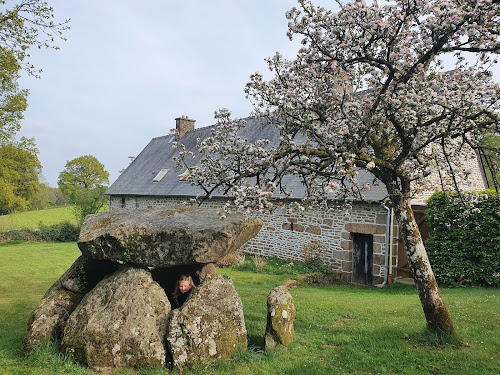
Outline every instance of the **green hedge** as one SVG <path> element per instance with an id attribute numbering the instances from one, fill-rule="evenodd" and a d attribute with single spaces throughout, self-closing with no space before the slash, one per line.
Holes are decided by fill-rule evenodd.
<path id="1" fill-rule="evenodd" d="M 40 241 L 63 242 L 74 242 L 78 240 L 80 229 L 80 227 L 67 221 L 66 221 L 49 226 L 43 225 L 39 225 L 37 229 L 27 229 L 11 230 L 0 234 L 0 241 L 16 241 L 20 240 L 27 241 Z"/>
<path id="2" fill-rule="evenodd" d="M 461 285 L 494 286 L 500 286 L 500 198 L 492 191 L 469 193 L 462 197 L 455 193 L 447 193 L 437 192 L 427 201 L 426 220 L 431 229 L 430 237 L 426 244 L 426 249 L 434 272 L 439 283 L 456 286 Z"/>

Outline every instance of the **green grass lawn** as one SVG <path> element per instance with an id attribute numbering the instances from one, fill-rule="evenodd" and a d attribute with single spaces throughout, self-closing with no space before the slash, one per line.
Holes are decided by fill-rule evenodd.
<path id="1" fill-rule="evenodd" d="M 269 291 L 290 276 L 261 274 L 227 268 L 219 270 L 232 278 L 243 302 L 250 349 L 239 353 L 233 359 L 211 362 L 186 370 L 183 374 L 291 374 L 496 374 L 500 372 L 500 289 L 474 288 L 443 289 L 442 293 L 458 330 L 458 339 L 443 338 L 427 332 L 424 316 L 414 287 L 396 284 L 390 287 L 382 288 L 341 285 L 323 287 L 301 286 L 291 290 L 297 309 L 295 324 L 296 340 L 289 348 L 263 352 L 264 333 L 266 322 L 266 301 Z M 69 267 L 79 254 L 76 243 L 21 243 L 0 245 L 0 374 L 93 374 L 93 372 L 56 353 L 54 346 L 43 347 L 30 357 L 20 356 L 21 342 L 29 315 L 51 284 Z M 167 369 L 144 369 L 140 371 L 122 370 L 115 374 L 168 374 Z"/>
<path id="2" fill-rule="evenodd" d="M 34 211 L 21 212 L 8 215 L 0 216 L 0 232 L 5 232 L 10 230 L 23 229 L 34 229 L 38 228 L 39 224 L 42 223 L 47 226 L 53 225 L 64 221 L 68 221 L 76 225 L 76 220 L 73 209 L 73 206 L 65 206 L 56 208 Z"/>

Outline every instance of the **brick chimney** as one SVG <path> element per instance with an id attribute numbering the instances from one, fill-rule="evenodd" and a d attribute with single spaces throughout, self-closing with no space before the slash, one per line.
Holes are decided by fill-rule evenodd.
<path id="1" fill-rule="evenodd" d="M 188 116 L 182 116 L 180 117 L 175 119 L 176 123 L 176 129 L 179 135 L 179 138 L 182 138 L 185 133 L 189 131 L 194 130 L 195 126 L 195 120 L 189 119 Z"/>

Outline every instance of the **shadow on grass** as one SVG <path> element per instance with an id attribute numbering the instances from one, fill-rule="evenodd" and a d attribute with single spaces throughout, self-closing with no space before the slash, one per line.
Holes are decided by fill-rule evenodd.
<path id="1" fill-rule="evenodd" d="M 461 337 L 459 336 L 444 332 L 439 332 L 428 330 L 422 331 L 424 332 L 415 333 L 407 338 L 412 340 L 413 344 L 422 347 L 431 347 L 433 348 L 438 347 L 449 346 L 455 348 L 465 347 L 466 345 Z"/>
<path id="2" fill-rule="evenodd" d="M 262 335 L 249 334 L 247 338 L 248 340 L 248 346 L 249 350 L 251 348 L 255 349 L 255 351 L 264 350 L 265 342 L 264 336 Z"/>
<path id="3" fill-rule="evenodd" d="M 24 240 L 6 240 L 4 241 L 0 241 L 0 246 L 8 246 L 15 245 L 27 242 Z"/>
<path id="4" fill-rule="evenodd" d="M 408 345 L 425 349 L 442 348 L 447 347 L 455 349 L 468 346 L 465 340 L 459 335 L 455 335 L 445 332 L 434 331 L 424 328 L 421 330 L 408 328 L 407 330 L 400 327 L 390 327 L 386 326 L 375 330 L 367 331 L 367 334 L 375 340 L 380 340 L 381 342 L 384 338 L 391 338 L 388 340 L 397 341 L 405 341 Z"/>

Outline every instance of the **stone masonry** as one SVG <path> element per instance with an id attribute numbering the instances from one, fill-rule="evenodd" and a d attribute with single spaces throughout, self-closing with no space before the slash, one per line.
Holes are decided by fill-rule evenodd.
<path id="1" fill-rule="evenodd" d="M 385 259 L 386 254 L 385 243 L 385 233 L 387 212 L 380 204 L 358 203 L 353 203 L 351 207 L 341 206 L 332 206 L 330 210 L 298 212 L 290 213 L 286 208 L 278 209 L 272 214 L 253 214 L 264 222 L 261 232 L 246 244 L 244 249 L 245 253 L 296 260 L 304 260 L 304 246 L 315 240 L 323 247 L 323 261 L 331 268 L 339 272 L 344 280 L 351 281 L 352 273 L 352 233 L 373 234 L 373 276 L 374 284 L 383 283 L 386 272 Z M 139 208 L 173 206 L 185 204 L 187 200 L 163 197 L 148 197 L 144 196 L 128 197 L 118 197 L 112 196 L 110 202 L 110 211 L 122 208 Z M 203 203 L 203 207 L 222 208 L 226 200 L 213 200 Z"/>

